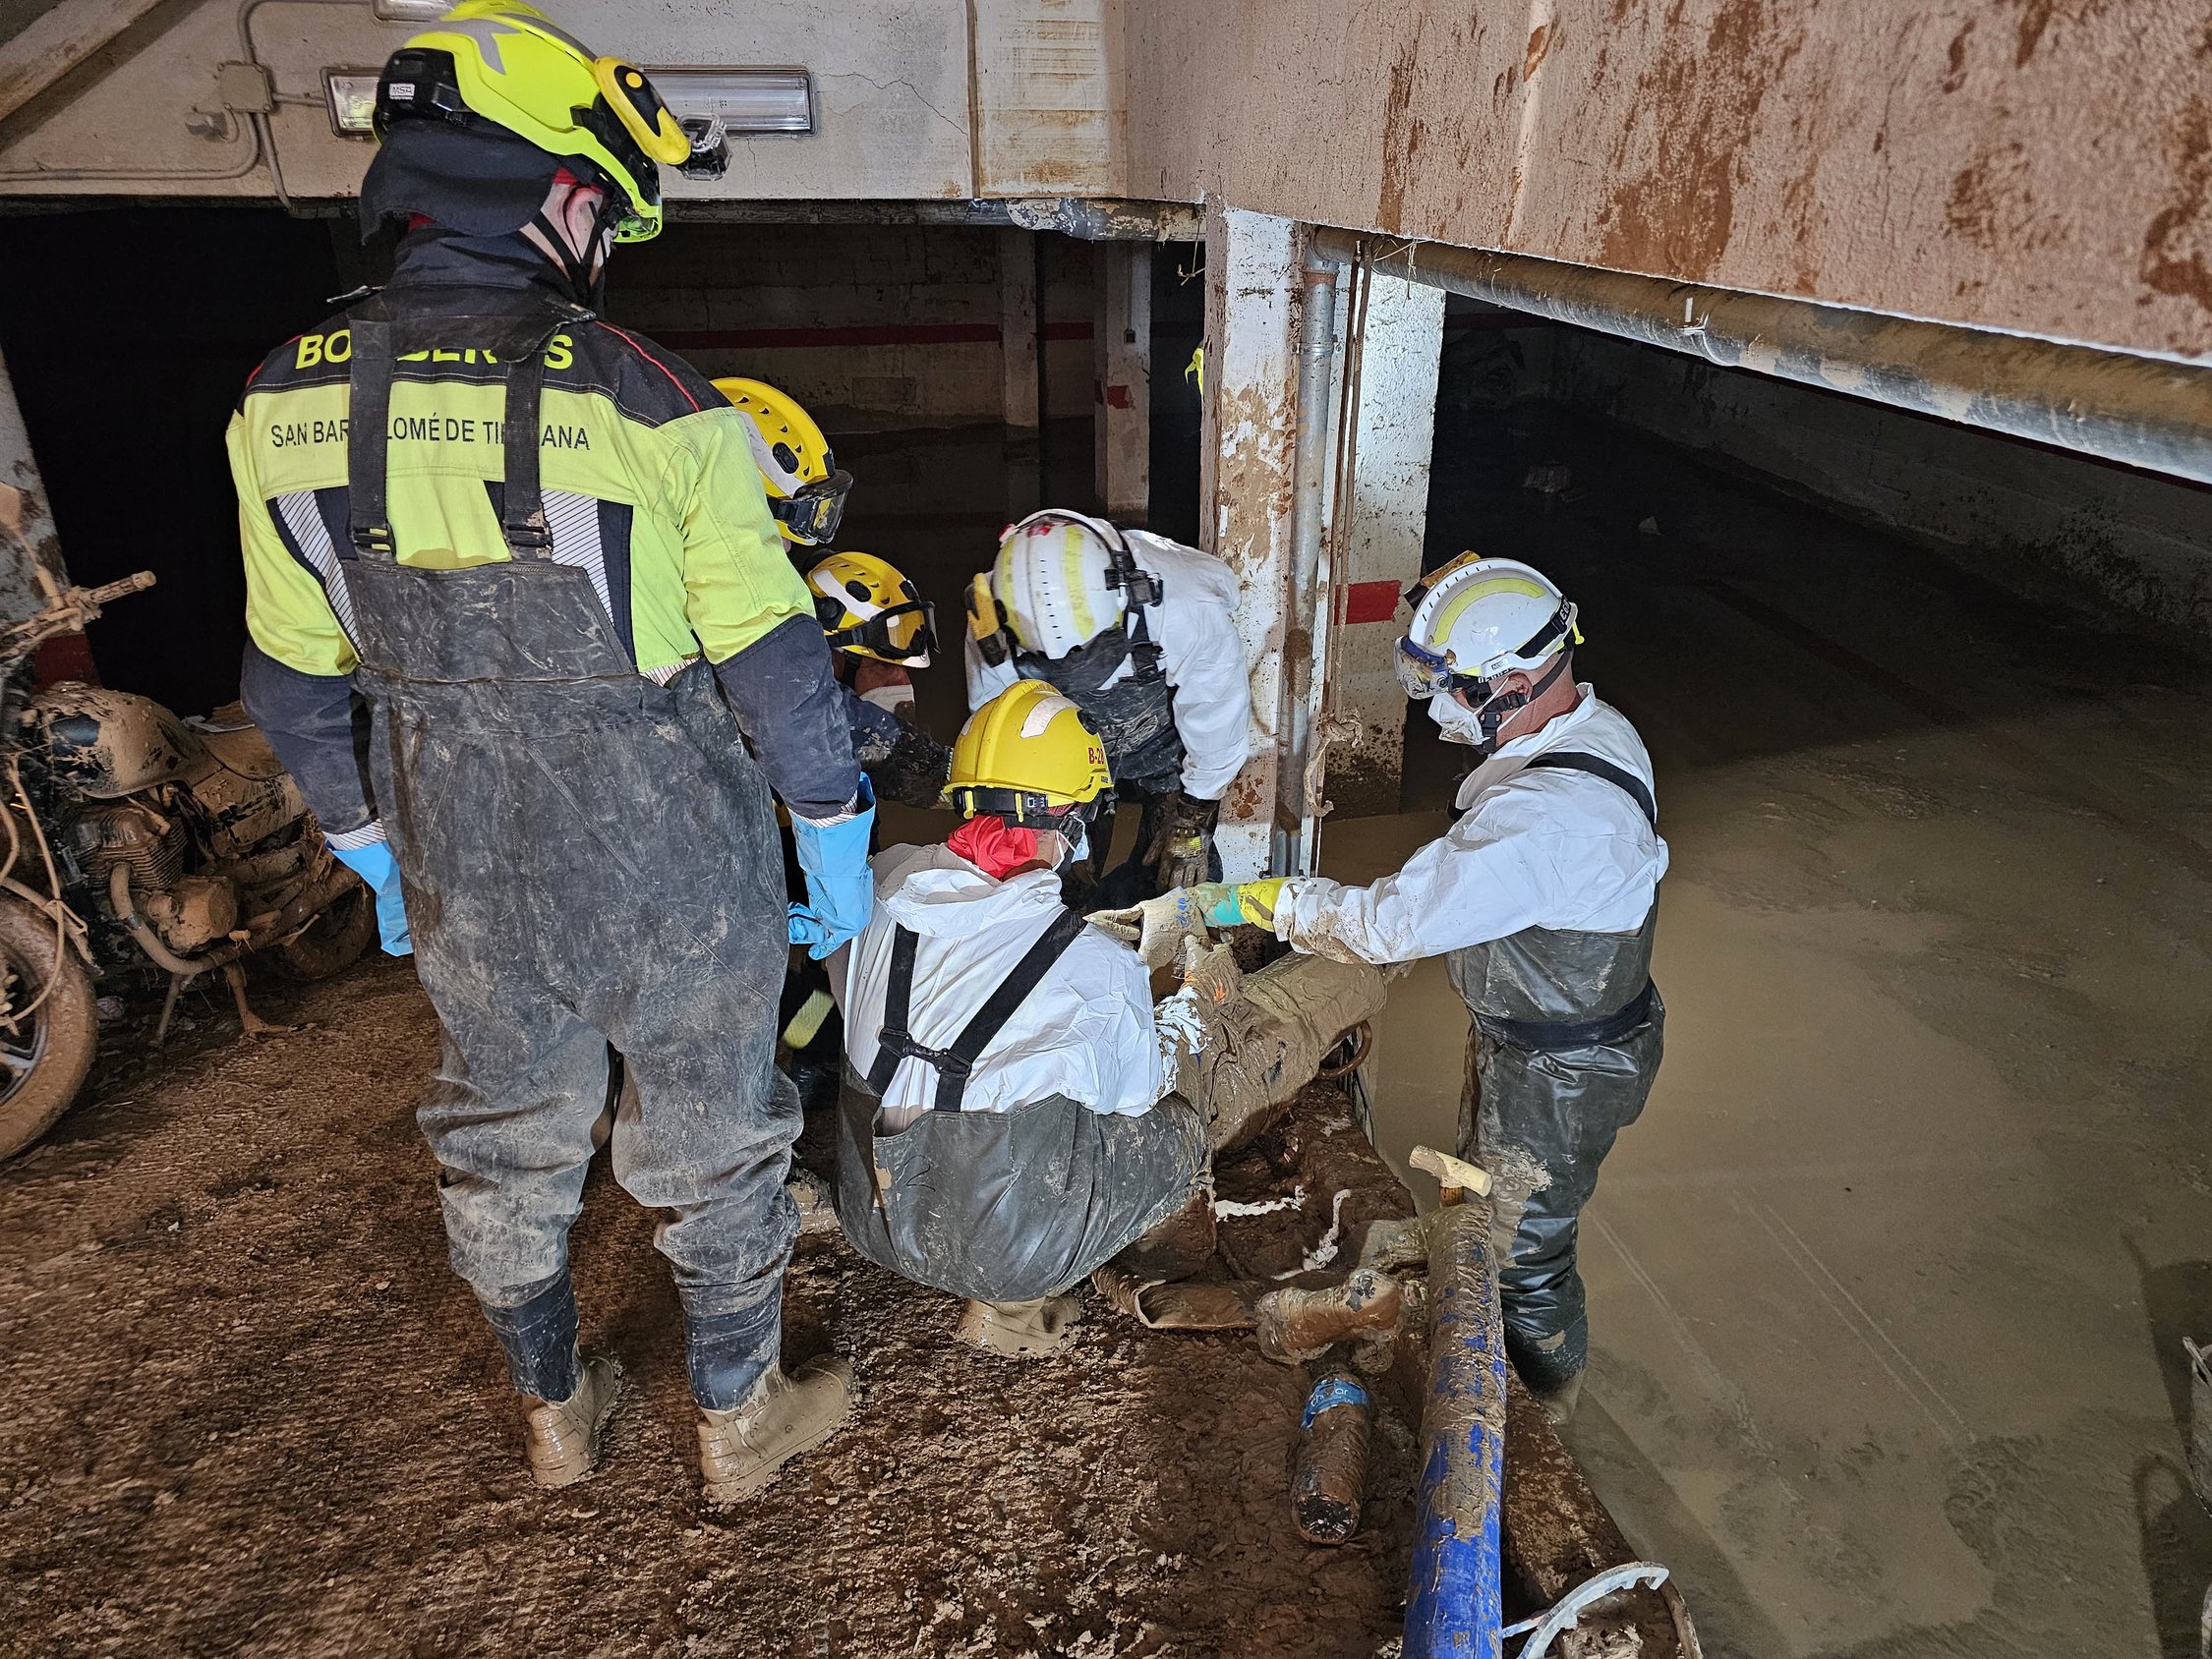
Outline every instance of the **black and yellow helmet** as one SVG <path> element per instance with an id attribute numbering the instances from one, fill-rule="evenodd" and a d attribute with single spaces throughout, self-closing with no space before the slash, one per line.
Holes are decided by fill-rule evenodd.
<path id="1" fill-rule="evenodd" d="M 618 59 L 597 56 L 522 0 L 463 0 L 433 27 L 412 38 L 387 60 L 379 81 L 373 125 L 382 142 L 431 126 L 489 137 L 517 139 L 551 160 L 540 183 L 539 201 L 556 164 L 616 196 L 615 238 L 628 243 L 657 236 L 664 221 L 659 167 L 691 162 L 695 143 L 640 68 Z M 375 166 L 363 192 L 365 218 L 401 210 L 433 211 L 378 179 Z M 465 194 L 480 178 L 455 180 Z M 510 179 L 526 196 L 529 179 Z"/>

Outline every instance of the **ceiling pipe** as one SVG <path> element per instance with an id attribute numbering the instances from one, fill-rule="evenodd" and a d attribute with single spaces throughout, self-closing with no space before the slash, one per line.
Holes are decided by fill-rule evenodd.
<path id="1" fill-rule="evenodd" d="M 1720 367 L 1751 371 L 2202 484 L 2212 484 L 2212 369 L 2006 333 L 1918 320 L 1804 301 L 1686 284 L 1523 256 L 1483 252 L 1439 244 L 1414 242 L 1374 256 L 1373 269 L 1461 295 L 1703 359 Z M 1309 244 L 1315 256 L 1352 260 L 1362 239 L 1342 231 L 1318 230 Z"/>

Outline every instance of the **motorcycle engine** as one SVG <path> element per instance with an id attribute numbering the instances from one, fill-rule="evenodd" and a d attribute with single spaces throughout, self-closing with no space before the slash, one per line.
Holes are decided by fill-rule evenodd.
<path id="1" fill-rule="evenodd" d="M 103 892 L 112 870 L 118 863 L 129 867 L 134 892 L 143 896 L 170 888 L 181 876 L 188 837 L 185 826 L 142 801 L 127 801 L 80 809 L 69 824 L 68 838 L 80 864 Z"/>
<path id="2" fill-rule="evenodd" d="M 146 896 L 141 906 L 145 915 L 169 947 L 181 953 L 191 953 L 227 937 L 238 921 L 238 895 L 236 886 L 226 878 L 194 876 L 181 879 L 173 887 Z"/>

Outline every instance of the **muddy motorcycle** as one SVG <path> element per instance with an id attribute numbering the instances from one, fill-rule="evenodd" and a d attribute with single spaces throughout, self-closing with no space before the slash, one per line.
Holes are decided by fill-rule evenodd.
<path id="1" fill-rule="evenodd" d="M 30 1145 L 67 1109 L 85 1078 L 97 1043 L 94 986 L 153 973 L 168 980 L 154 1042 L 165 1036 L 182 990 L 205 972 L 223 972 L 249 1033 L 271 1030 L 246 1006 L 242 958 L 262 951 L 296 978 L 320 979 L 351 965 L 375 936 L 374 900 L 363 884 L 331 855 L 296 784 L 238 705 L 187 721 L 146 697 L 67 680 L 32 692 L 30 659 L 43 640 L 79 631 L 111 601 L 153 585 L 147 572 L 93 590 L 59 588 L 41 572 L 45 608 L 0 635 L 0 1159 Z"/>

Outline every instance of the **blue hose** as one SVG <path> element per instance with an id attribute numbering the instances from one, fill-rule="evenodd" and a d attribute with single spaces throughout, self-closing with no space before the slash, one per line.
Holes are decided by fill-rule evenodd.
<path id="1" fill-rule="evenodd" d="M 1422 1472 L 1403 1647 L 1404 1659 L 1498 1659 L 1501 1652 L 1500 1523 L 1506 1404 L 1506 1358 L 1489 1230 L 1490 1203 L 1470 1193 L 1464 1202 L 1441 1210 L 1429 1221 L 1430 1363 L 1421 1435 Z"/>

